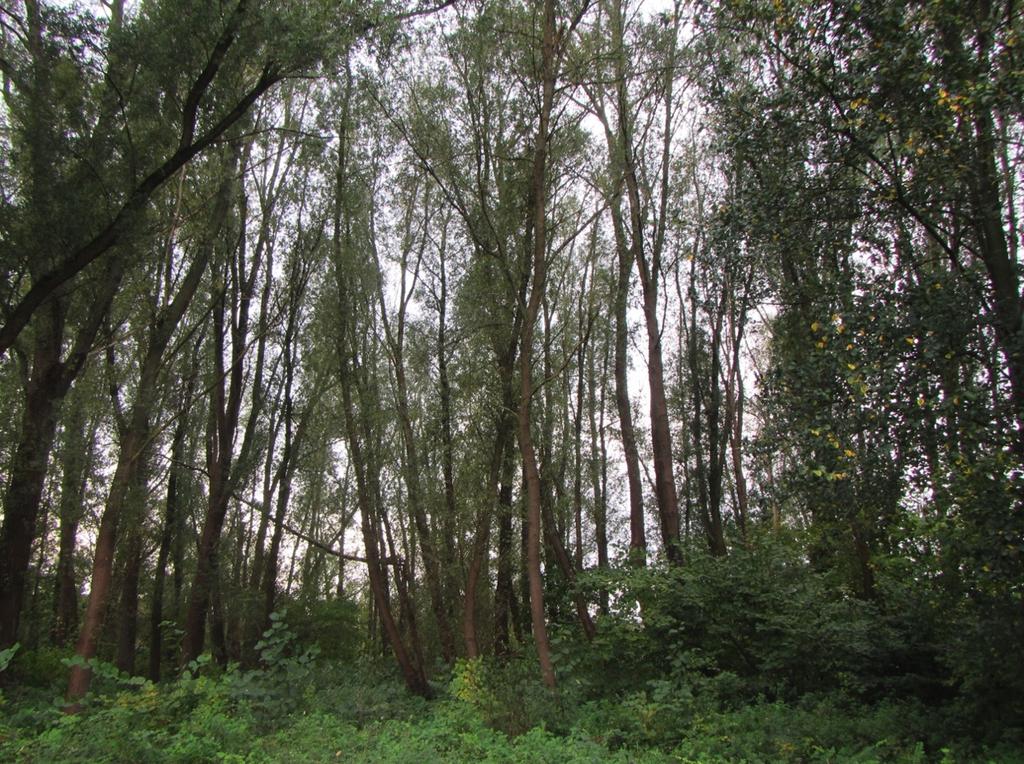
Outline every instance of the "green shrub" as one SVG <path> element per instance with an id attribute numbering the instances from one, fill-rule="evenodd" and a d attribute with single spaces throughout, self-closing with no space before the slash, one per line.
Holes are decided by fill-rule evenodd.
<path id="1" fill-rule="evenodd" d="M 271 614 L 271 624 L 255 647 L 260 656 L 260 669 L 243 671 L 234 666 L 230 667 L 225 677 L 226 686 L 237 704 L 243 705 L 256 716 L 266 719 L 287 715 L 298 707 L 307 693 L 312 691 L 312 681 L 314 674 L 314 662 L 319 651 L 316 646 L 300 649 L 295 636 L 286 625 L 284 612 Z"/>
<path id="2" fill-rule="evenodd" d="M 347 599 L 333 599 L 311 602 L 299 601 L 289 606 L 285 620 L 300 644 L 317 647 L 320 655 L 329 660 L 351 663 L 356 661 L 363 636 L 360 608 L 356 603 Z"/>
<path id="3" fill-rule="evenodd" d="M 558 691 L 551 691 L 541 683 L 535 655 L 507 660 L 486 659 L 462 660 L 457 662 L 449 689 L 452 697 L 471 708 L 488 726 L 510 735 L 519 735 L 541 724 L 555 731 L 566 731 L 571 725 L 571 716 L 574 705 L 570 686 L 561 686 Z"/>

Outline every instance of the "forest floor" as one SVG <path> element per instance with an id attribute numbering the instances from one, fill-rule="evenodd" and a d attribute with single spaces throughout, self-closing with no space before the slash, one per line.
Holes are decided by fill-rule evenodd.
<path id="1" fill-rule="evenodd" d="M 728 706 L 658 687 L 602 700 L 583 700 L 568 683 L 558 694 L 549 693 L 527 675 L 532 664 L 522 659 L 513 668 L 484 672 L 478 664 L 460 662 L 445 683 L 435 683 L 438 696 L 430 701 L 408 694 L 386 666 L 305 661 L 301 656 L 284 659 L 268 670 L 219 672 L 206 665 L 180 679 L 158 685 L 120 675 L 110 666 L 97 665 L 96 690 L 82 713 L 70 717 L 60 710 L 60 665 L 55 653 L 23 655 L 22 666 L 13 665 L 0 708 L 0 761 L 73 763 L 116 762 L 227 762 L 253 764 L 275 762 L 523 762 L 705 762 L 1024 762 L 1024 752 L 1007 745 L 985 746 L 944 738 L 941 715 L 916 705 L 879 704 L 873 707 L 845 703 L 840 696 L 807 698 L 797 704 L 759 702 Z"/>

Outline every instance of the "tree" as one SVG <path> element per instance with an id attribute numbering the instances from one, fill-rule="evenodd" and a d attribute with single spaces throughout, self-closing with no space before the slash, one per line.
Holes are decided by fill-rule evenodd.
<path id="1" fill-rule="evenodd" d="M 648 341 L 647 358 L 655 489 L 665 554 L 675 563 L 681 562 L 679 506 L 673 466 L 672 439 L 666 394 L 659 309 L 660 280 L 668 226 L 672 146 L 679 110 L 675 95 L 678 54 L 676 50 L 681 21 L 681 5 L 676 3 L 669 26 L 650 50 L 650 63 L 634 63 L 629 57 L 631 49 L 626 43 L 626 19 L 629 13 L 622 2 L 612 2 L 605 9 L 610 36 L 611 85 L 591 88 L 591 103 L 605 131 L 612 185 L 609 208 L 620 253 L 620 284 L 617 302 L 620 317 L 627 297 L 628 260 L 635 264 L 640 280 Z M 636 473 L 631 478 L 633 545 L 639 560 L 641 546 L 640 518 L 637 509 L 638 470 L 631 465 L 633 448 L 626 445 L 628 473 Z M 624 378 L 624 362 L 621 349 L 616 361 L 620 376 L 619 413 L 624 442 L 632 440 L 631 416 L 626 413 L 628 398 Z M 641 92 L 656 92 L 656 103 L 631 96 L 631 71 L 645 67 L 652 81 L 640 83 Z M 648 134 L 646 126 L 653 124 L 658 110 L 661 114 L 660 134 Z M 628 217 L 620 207 L 623 188 L 626 196 Z M 614 103 L 614 116 L 608 114 L 605 98 Z"/>
<path id="2" fill-rule="evenodd" d="M 146 342 L 142 349 L 134 399 L 128 414 L 120 417 L 118 430 L 119 450 L 117 465 L 102 515 L 94 554 L 89 597 L 75 652 L 83 661 L 72 668 L 66 695 L 72 706 L 87 693 L 91 679 L 91 669 L 87 662 L 95 656 L 100 633 L 105 617 L 113 571 L 113 560 L 121 521 L 130 499 L 145 488 L 145 466 L 149 453 L 158 400 L 160 379 L 165 354 L 178 327 L 198 289 L 212 255 L 214 241 L 206 241 L 198 250 L 174 283 L 164 284 L 153 293 L 165 295 L 165 302 L 153 306 Z M 237 145 L 225 162 L 222 179 L 213 211 L 214 226 L 221 224 L 226 216 L 238 158 Z M 129 563 L 136 568 L 130 576 L 132 586 L 137 586 L 138 566 L 138 548 Z M 134 632 L 128 649 L 134 652 Z M 172 274 L 173 268 L 159 271 Z"/>

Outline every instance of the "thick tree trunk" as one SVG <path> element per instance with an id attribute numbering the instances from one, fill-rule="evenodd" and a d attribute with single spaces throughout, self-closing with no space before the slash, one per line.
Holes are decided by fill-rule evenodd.
<path id="1" fill-rule="evenodd" d="M 59 405 L 67 389 L 59 356 L 61 338 L 63 334 L 63 307 L 55 303 L 37 320 L 38 330 L 32 360 L 32 370 L 28 382 L 19 440 L 12 457 L 3 505 L 4 511 L 3 525 L 0 531 L 0 649 L 11 646 L 18 638 L 18 630 L 32 545 L 35 536 L 40 502 L 50 454 L 55 435 Z"/>
<path id="2" fill-rule="evenodd" d="M 85 662 L 95 657 L 100 636 L 104 624 L 108 599 L 113 578 L 113 560 L 117 542 L 118 529 L 131 489 L 135 482 L 138 466 L 148 435 L 148 421 L 133 417 L 134 425 L 122 438 L 119 458 L 98 530 L 91 576 L 90 592 L 75 652 Z M 77 703 L 88 691 L 91 681 L 91 669 L 83 663 L 72 667 L 66 696 L 70 703 L 67 710 L 78 711 Z M 139 404 L 139 417 L 144 416 L 142 409 L 147 408 Z"/>
<path id="3" fill-rule="evenodd" d="M 4 503 L 5 513 L 3 526 L 0 530 L 0 649 L 16 640 L 27 570 L 34 538 L 40 499 L 56 428 L 56 415 L 62 401 L 83 367 L 99 329 L 108 312 L 123 275 L 123 262 L 117 258 L 109 263 L 103 279 L 76 333 L 65 360 L 60 361 L 58 355 L 63 337 L 64 307 L 55 300 L 43 314 L 48 320 L 42 320 L 27 391 L 21 439 L 13 457 L 10 477 Z"/>

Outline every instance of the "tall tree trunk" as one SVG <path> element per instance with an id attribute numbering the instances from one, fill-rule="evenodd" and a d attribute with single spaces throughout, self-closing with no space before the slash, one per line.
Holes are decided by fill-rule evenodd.
<path id="1" fill-rule="evenodd" d="M 77 332 L 66 360 L 56 360 L 60 339 L 59 335 L 37 342 L 20 439 L 13 458 L 4 504 L 5 512 L 3 528 L 0 532 L 0 648 L 12 644 L 17 638 L 25 582 L 45 475 L 55 434 L 57 410 L 84 364 L 101 324 L 108 312 L 123 275 L 122 263 L 120 259 L 109 263 L 106 276 Z M 46 326 L 51 330 L 64 326 L 61 318 Z M 61 313 L 64 308 L 54 305 L 51 310 Z M 41 377 L 35 374 L 36 368 L 42 372 Z"/>
<path id="2" fill-rule="evenodd" d="M 453 604 L 458 593 L 458 577 L 457 552 L 454 529 L 458 516 L 455 487 L 454 468 L 455 457 L 452 418 L 451 387 L 448 373 L 447 320 L 448 291 L 445 256 L 447 245 L 447 225 L 442 232 L 442 240 L 439 248 L 440 264 L 439 270 L 440 290 L 438 309 L 437 351 L 439 399 L 441 414 L 441 436 L 442 440 L 441 461 L 444 490 L 444 510 L 439 524 L 442 535 L 442 571 L 446 619 L 449 624 L 454 620 Z"/>
<path id="3" fill-rule="evenodd" d="M 0 649 L 10 646 L 17 640 L 25 586 L 33 541 L 36 535 L 37 518 L 51 449 L 55 437 L 59 405 L 66 392 L 68 383 L 59 356 L 64 327 L 64 304 L 56 300 L 36 319 L 37 331 L 31 369 L 25 393 L 25 404 L 18 442 L 11 459 L 3 502 L 4 514 L 0 538 Z"/>
<path id="4" fill-rule="evenodd" d="M 78 710 L 77 702 L 87 693 L 91 682 L 91 669 L 85 662 L 95 657 L 100 635 L 103 628 L 113 576 L 113 561 L 119 526 L 131 490 L 135 483 L 140 459 L 147 444 L 149 431 L 148 404 L 141 403 L 141 397 L 153 392 L 144 388 L 140 382 L 139 392 L 140 398 L 136 404 L 131 427 L 121 439 L 119 458 L 100 523 L 94 554 L 89 597 L 75 652 L 84 661 L 72 667 L 66 696 L 70 703 L 67 710 L 73 712 Z"/>
<path id="5" fill-rule="evenodd" d="M 583 287 L 581 289 L 577 321 L 581 336 L 576 354 L 577 372 L 575 410 L 573 414 L 573 458 L 574 462 L 572 502 L 573 506 L 575 542 L 574 547 L 574 563 L 577 571 L 582 571 L 584 566 L 583 535 L 583 475 L 582 452 L 582 433 L 587 351 L 590 332 L 590 325 L 586 313 Z"/>
<path id="6" fill-rule="evenodd" d="M 233 252 L 230 270 L 231 284 L 230 326 L 225 327 L 225 318 L 228 311 L 226 285 L 215 292 L 213 309 L 215 381 L 210 402 L 213 425 L 208 452 L 209 491 L 207 508 L 199 538 L 196 566 L 185 619 L 181 659 L 182 666 L 199 656 L 203 651 L 211 589 L 219 575 L 219 545 L 231 495 L 234 458 L 234 440 L 238 428 L 245 374 L 244 361 L 249 329 L 249 311 L 256 279 L 260 269 L 259 253 L 252 259 L 247 273 L 244 244 L 242 240 Z M 231 338 L 229 363 L 225 370 L 225 341 L 229 329 Z M 224 186 L 225 203 L 229 198 L 236 179 Z M 272 279 L 272 273 L 265 273 L 265 279 Z"/>
<path id="7" fill-rule="evenodd" d="M 198 345 L 194 354 L 193 369 L 183 395 L 179 402 L 178 419 L 173 433 L 171 449 L 171 463 L 169 469 L 164 518 L 161 529 L 157 561 L 154 573 L 154 582 L 151 603 L 149 660 L 149 678 L 154 682 L 159 682 L 161 675 L 161 665 L 164 651 L 162 625 L 164 618 L 163 606 L 167 564 L 172 550 L 172 544 L 179 527 L 182 509 L 181 487 L 186 440 L 189 424 L 187 413 L 191 402 L 193 386 L 196 374 L 195 364 L 198 354 Z"/>
<path id="8" fill-rule="evenodd" d="M 628 301 L 634 259 L 628 241 L 622 207 L 622 183 L 620 179 L 609 199 L 609 213 L 612 222 L 617 254 L 617 274 L 612 297 L 614 308 L 614 373 L 616 409 L 619 422 L 619 431 L 626 471 L 630 510 L 629 515 L 630 528 L 629 563 L 642 568 L 646 564 L 647 548 L 643 500 L 643 487 L 628 384 L 629 354 Z M 604 130 L 609 157 L 614 169 L 621 173 L 620 140 L 612 127 L 602 98 L 594 93 L 590 99 Z"/>
<path id="9" fill-rule="evenodd" d="M 630 531 L 629 558 L 631 564 L 642 567 L 646 565 L 647 548 L 642 487 L 637 443 L 634 428 L 628 382 L 628 334 L 627 311 L 629 286 L 632 264 L 623 237 L 619 244 L 618 265 L 615 300 L 615 337 L 614 370 L 616 407 L 619 421 L 619 430 L 626 470 L 630 509 L 629 518 Z M 620 223 L 616 228 L 622 228 Z"/>
<path id="10" fill-rule="evenodd" d="M 595 351 L 588 355 L 588 393 L 590 457 L 589 461 L 591 489 L 593 497 L 593 506 L 598 570 L 605 572 L 609 567 L 607 520 L 607 450 L 605 438 L 605 400 L 609 344 L 606 336 L 601 366 L 599 372 L 595 362 Z M 599 602 L 601 614 L 607 615 L 609 608 L 609 591 L 603 587 L 599 593 Z M 597 394 L 598 379 L 601 387 L 600 398 Z"/>
<path id="11" fill-rule="evenodd" d="M 353 297 L 357 285 L 349 277 L 354 247 L 352 230 L 355 213 L 351 207 L 348 180 L 350 158 L 350 133 L 353 128 L 351 109 L 353 82 L 350 59 L 346 55 L 344 96 L 338 133 L 339 143 L 334 192 L 332 258 L 337 299 L 338 331 L 338 375 L 340 379 L 349 461 L 355 472 L 357 502 L 360 516 L 372 605 L 370 625 L 372 630 L 378 621 L 398 663 L 407 687 L 413 693 L 429 698 L 431 692 L 422 665 L 417 663 L 404 643 L 389 602 L 386 573 L 381 558 L 381 540 L 377 530 L 376 499 L 380 487 L 371 484 L 369 470 L 374 468 L 365 458 L 363 436 L 360 431 L 366 419 L 358 416 L 353 399 L 353 388 L 361 388 L 364 383 L 359 378 L 364 372 L 359 363 L 356 316 Z"/>
<path id="12" fill-rule="evenodd" d="M 516 609 L 516 600 L 513 582 L 512 539 L 513 525 L 513 482 L 515 473 L 514 454 L 511 429 L 509 427 L 504 448 L 498 497 L 498 514 L 497 575 L 494 608 L 494 654 L 500 656 L 508 655 L 511 647 L 510 630 L 515 620 Z M 508 425 L 512 424 L 511 416 L 508 416 Z"/>
<path id="13" fill-rule="evenodd" d="M 532 231 L 532 281 L 523 323 L 520 347 L 520 394 L 518 412 L 518 437 L 526 485 L 527 525 L 527 560 L 532 628 L 543 680 L 548 687 L 555 688 L 556 680 L 545 619 L 543 585 L 540 554 L 541 522 L 541 479 L 531 429 L 531 419 L 533 336 L 539 310 L 544 295 L 547 269 L 546 204 L 546 176 L 548 141 L 556 75 L 555 66 L 556 31 L 554 0 L 545 0 L 541 68 L 542 101 L 535 143 L 530 191 L 530 227 Z"/>
<path id="14" fill-rule="evenodd" d="M 413 293 L 406 286 L 409 252 L 403 248 L 402 256 L 399 307 L 394 331 L 387 311 L 383 288 L 382 266 L 376 252 L 376 245 L 372 243 L 377 269 L 377 282 L 381 321 L 385 334 L 395 381 L 396 407 L 404 449 L 403 471 L 408 502 L 423 558 L 425 578 L 432 608 L 437 624 L 443 659 L 448 663 L 453 663 L 455 655 L 455 639 L 445 604 L 440 560 L 427 518 L 420 479 L 422 467 L 417 440 L 413 429 L 405 362 L 405 313 Z M 412 290 L 415 289 L 419 265 L 426 243 L 425 237 L 415 262 Z M 412 239 L 410 231 L 412 211 L 409 211 L 406 222 L 406 240 Z"/>
<path id="15" fill-rule="evenodd" d="M 490 461 L 485 499 L 477 512 L 463 604 L 463 637 L 467 657 L 471 660 L 481 656 L 477 625 L 477 609 L 479 584 L 488 552 L 493 510 L 499 478 L 502 455 L 506 447 L 505 431 L 501 426 L 500 416 Z"/>
<path id="16" fill-rule="evenodd" d="M 648 343 L 648 375 L 651 429 L 656 494 L 663 546 L 668 559 L 677 564 L 681 562 L 679 507 L 674 475 L 672 440 L 665 387 L 658 304 L 661 261 L 667 226 L 671 143 L 675 105 L 673 99 L 675 45 L 680 15 L 677 8 L 673 16 L 673 41 L 669 64 L 665 67 L 663 88 L 661 96 L 664 109 L 663 133 L 659 167 L 653 175 L 658 187 L 656 195 L 653 188 L 647 189 L 647 204 L 642 196 L 633 124 L 633 107 L 630 102 L 624 42 L 625 36 L 622 3 L 611 2 L 611 24 L 614 44 L 617 48 L 615 63 L 618 122 L 613 144 L 628 202 L 630 246 L 632 258 L 636 264 L 642 290 L 642 304 Z M 646 241 L 646 218 L 652 218 L 654 226 L 650 242 Z"/>
<path id="17" fill-rule="evenodd" d="M 405 645 L 393 616 L 386 589 L 386 580 L 380 555 L 380 540 L 377 530 L 374 493 L 368 470 L 373 468 L 364 460 L 363 439 L 359 432 L 356 413 L 352 397 L 352 376 L 359 373 L 358 368 L 349 370 L 353 360 L 342 358 L 342 392 L 350 459 L 356 475 L 356 486 L 367 565 L 367 571 L 374 604 L 387 639 L 393 651 L 408 688 L 413 693 L 428 697 L 431 692 L 422 668 L 411 656 Z"/>
<path id="18" fill-rule="evenodd" d="M 293 395 L 300 312 L 311 270 L 296 254 L 290 265 L 288 310 L 283 341 L 284 382 L 283 387 L 283 412 L 284 440 L 280 463 L 274 481 L 278 487 L 278 494 L 273 535 L 263 568 L 262 590 L 263 594 L 263 629 L 269 628 L 271 615 L 274 611 L 277 587 L 278 559 L 282 539 L 284 522 L 291 494 L 291 485 L 297 463 L 296 455 L 301 445 L 312 406 L 307 407 L 297 428 L 294 428 L 294 408 Z"/>
<path id="19" fill-rule="evenodd" d="M 151 444 L 152 410 L 156 402 L 159 376 L 168 344 L 197 290 L 210 256 L 210 246 L 203 246 L 189 267 L 173 300 L 158 312 L 151 325 L 133 405 L 121 439 L 118 460 L 99 527 L 94 555 L 89 599 L 75 653 L 86 661 L 95 657 L 99 636 L 103 626 L 112 577 L 112 567 L 119 526 L 130 488 L 136 483 L 141 465 Z M 77 702 L 87 693 L 91 680 L 91 670 L 84 662 L 71 668 L 67 693 L 70 712 L 78 709 Z M 221 201 L 215 204 L 215 219 L 220 220 Z M 223 185 L 218 198 L 226 195 Z"/>

